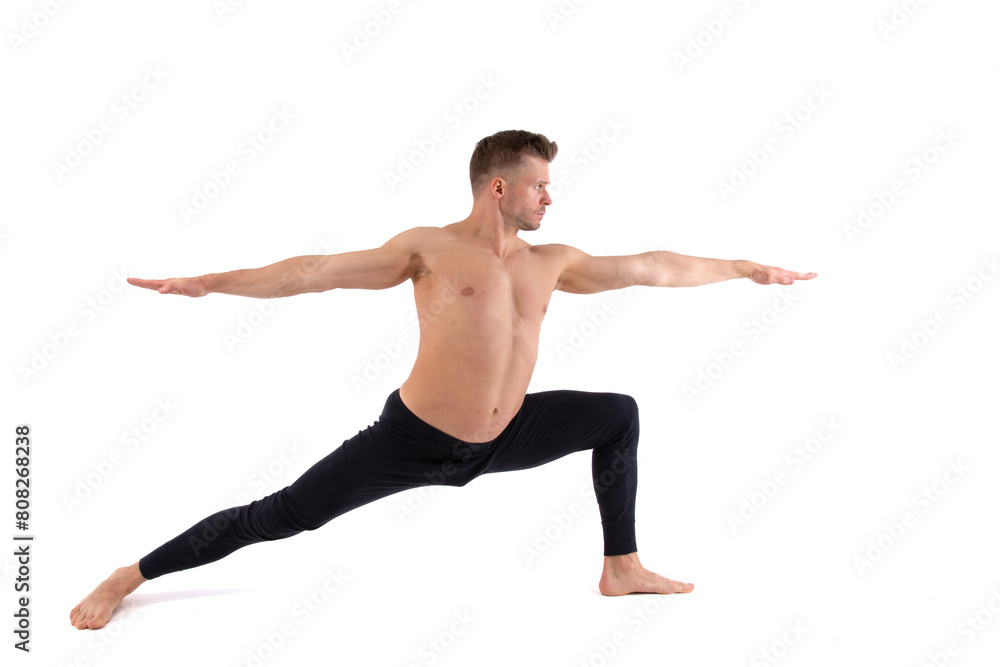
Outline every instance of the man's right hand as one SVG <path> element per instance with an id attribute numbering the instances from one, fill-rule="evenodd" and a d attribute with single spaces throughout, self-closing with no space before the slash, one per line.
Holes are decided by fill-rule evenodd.
<path id="1" fill-rule="evenodd" d="M 197 278 L 183 278 L 161 279 L 155 280 L 134 278 L 130 277 L 126 281 L 135 286 L 155 290 L 162 294 L 178 294 L 191 297 L 200 297 L 206 295 L 208 292 L 202 281 Z"/>

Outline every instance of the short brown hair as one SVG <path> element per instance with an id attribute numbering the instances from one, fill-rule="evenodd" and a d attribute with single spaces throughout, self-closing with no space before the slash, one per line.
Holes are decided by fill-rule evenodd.
<path id="1" fill-rule="evenodd" d="M 526 155 L 533 155 L 544 159 L 551 163 L 559 150 L 556 143 L 548 140 L 544 135 L 521 130 L 508 130 L 495 133 L 478 141 L 473 152 L 470 164 L 470 180 L 474 196 L 490 177 L 499 173 L 505 180 L 512 181 L 526 165 Z"/>

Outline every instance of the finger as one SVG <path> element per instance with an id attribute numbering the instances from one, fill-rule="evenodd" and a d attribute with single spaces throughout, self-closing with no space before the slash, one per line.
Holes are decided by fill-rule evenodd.
<path id="1" fill-rule="evenodd" d="M 154 280 L 128 277 L 127 280 L 132 285 L 148 289 L 158 289 L 167 281 L 163 280 Z"/>
<path id="2" fill-rule="evenodd" d="M 797 272 L 781 269 L 777 269 L 780 274 L 780 281 L 783 284 L 790 284 L 796 280 L 808 280 L 817 276 L 816 272 L 805 273 Z"/>

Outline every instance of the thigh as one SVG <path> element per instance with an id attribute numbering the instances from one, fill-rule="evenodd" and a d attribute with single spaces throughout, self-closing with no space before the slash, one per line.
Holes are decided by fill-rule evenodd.
<path id="1" fill-rule="evenodd" d="M 286 489 L 287 506 L 295 519 L 313 529 L 346 512 L 389 495 L 412 488 L 429 485 L 441 448 L 430 443 L 425 445 L 417 439 L 399 437 L 395 430 L 377 422 L 350 439 L 312 466 Z"/>
<path id="2" fill-rule="evenodd" d="M 558 390 L 528 394 L 507 440 L 498 447 L 487 472 L 495 472 L 525 469 L 538 466 L 574 452 L 587 450 L 637 435 L 638 419 L 635 400 L 631 396 L 617 393 Z"/>

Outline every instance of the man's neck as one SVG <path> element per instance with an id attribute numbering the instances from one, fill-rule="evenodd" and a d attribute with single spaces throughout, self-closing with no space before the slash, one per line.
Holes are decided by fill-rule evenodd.
<path id="1" fill-rule="evenodd" d="M 494 214 L 478 214 L 474 211 L 468 218 L 455 224 L 463 236 L 487 244 L 498 257 L 504 258 L 521 247 L 521 240 L 517 235 L 519 230 L 515 227 L 506 223 L 498 211 Z"/>

